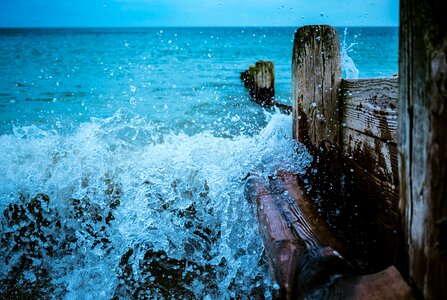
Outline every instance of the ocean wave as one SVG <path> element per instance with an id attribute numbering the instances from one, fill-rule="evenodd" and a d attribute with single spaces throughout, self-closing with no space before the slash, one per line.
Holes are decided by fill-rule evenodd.
<path id="1" fill-rule="evenodd" d="M 138 116 L 124 111 L 119 111 L 110 118 L 97 119 L 81 124 L 75 132 L 61 135 L 57 130 L 46 131 L 35 126 L 14 128 L 13 134 L 0 136 L 1 155 L 0 162 L 3 167 L 0 171 L 1 250 L 4 255 L 0 260 L 0 294 L 7 296 L 13 293 L 29 297 L 78 299 L 111 298 L 185 297 L 190 298 L 270 297 L 272 288 L 253 210 L 243 197 L 243 185 L 248 174 L 270 175 L 279 167 L 300 173 L 311 159 L 303 146 L 293 141 L 291 135 L 291 117 L 278 113 L 265 113 L 269 123 L 258 134 L 223 137 L 207 131 L 192 135 L 169 132 Z"/>

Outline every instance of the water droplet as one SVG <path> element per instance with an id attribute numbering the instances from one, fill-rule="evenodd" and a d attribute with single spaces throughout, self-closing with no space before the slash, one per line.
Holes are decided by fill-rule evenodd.
<path id="1" fill-rule="evenodd" d="M 136 92 L 136 88 L 137 89 L 135 85 L 130 85 L 130 89 L 132 92 Z"/>
<path id="2" fill-rule="evenodd" d="M 314 101 L 313 103 L 312 101 L 312 107 L 316 107 L 317 105 L 318 104 Z"/>
<path id="3" fill-rule="evenodd" d="M 131 97 L 129 101 L 131 103 L 129 104 L 135 105 L 136 103 L 136 99 L 133 97 Z"/>

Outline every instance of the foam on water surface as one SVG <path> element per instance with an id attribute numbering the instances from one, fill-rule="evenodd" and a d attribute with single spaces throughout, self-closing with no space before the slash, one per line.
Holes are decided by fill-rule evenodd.
<path id="1" fill-rule="evenodd" d="M 1 252 L 5 254 L 0 261 L 0 278 L 4 294 L 8 288 L 17 288 L 26 295 L 30 293 L 70 299 L 168 297 L 204 298 L 230 298 L 233 294 L 245 298 L 269 296 L 272 288 L 263 256 L 263 246 L 259 236 L 253 210 L 243 197 L 243 184 L 249 172 L 269 176 L 277 166 L 300 172 L 309 161 L 308 153 L 291 139 L 291 117 L 278 113 L 266 114 L 267 126 L 254 136 L 242 135 L 224 138 L 205 132 L 190 136 L 185 134 L 158 134 L 154 125 L 137 116 L 119 110 L 113 117 L 84 123 L 72 134 L 62 135 L 54 131 L 44 131 L 35 126 L 14 129 L 14 134 L 0 136 L 0 145 L 6 154 L 1 157 L 0 184 L 2 237 Z"/>

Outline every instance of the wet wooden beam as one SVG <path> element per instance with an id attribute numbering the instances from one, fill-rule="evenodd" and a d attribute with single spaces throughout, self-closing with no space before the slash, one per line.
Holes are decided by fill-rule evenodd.
<path id="1" fill-rule="evenodd" d="M 273 277 L 280 287 L 280 293 L 277 297 L 285 299 L 295 299 L 294 287 L 299 255 L 305 248 L 303 243 L 296 239 L 289 227 L 287 221 L 283 218 L 279 209 L 276 205 L 273 194 L 260 177 L 250 177 L 246 185 L 245 190 L 246 198 L 251 202 L 256 204 L 259 227 L 264 243 L 271 272 Z"/>
<path id="2" fill-rule="evenodd" d="M 340 45 L 338 34 L 335 28 L 327 25 L 313 25 L 299 28 L 295 34 L 292 62 L 292 96 L 293 118 L 293 137 L 304 144 L 313 156 L 313 161 L 307 171 L 308 179 L 313 189 L 323 194 L 323 198 L 332 200 L 321 205 L 331 223 L 334 218 L 333 212 L 341 205 L 338 200 L 340 193 L 340 163 L 339 159 L 340 139 L 340 104 L 339 92 L 341 80 Z"/>
<path id="3" fill-rule="evenodd" d="M 389 143 L 349 128 L 343 128 L 342 132 L 343 146 L 342 172 L 344 176 L 343 187 L 348 214 L 355 216 L 354 221 L 360 223 L 356 230 L 363 230 L 369 236 L 367 250 L 370 254 L 370 261 L 374 264 L 382 267 L 400 263 L 401 258 L 400 247 L 401 240 L 399 198 L 399 187 L 397 153 L 397 144 Z"/>
<path id="4" fill-rule="evenodd" d="M 267 255 L 274 277 L 280 286 L 280 293 L 278 297 L 282 299 L 303 299 L 307 298 L 330 299 L 414 299 L 411 289 L 393 266 L 376 274 L 362 275 L 355 275 L 356 271 L 346 259 L 348 252 L 340 242 L 323 217 L 318 214 L 312 201 L 307 194 L 297 175 L 289 172 L 280 171 L 266 183 L 262 178 L 253 176 L 249 178 L 246 188 L 246 196 L 252 203 L 256 203 L 259 225 L 266 249 Z"/>
<path id="5" fill-rule="evenodd" d="M 399 130 L 398 134 L 399 154 L 400 204 L 408 256 L 407 260 L 408 274 L 426 299 L 447 299 L 447 152 L 447 24 L 446 20 L 447 0 L 401 0 L 399 46 Z"/>

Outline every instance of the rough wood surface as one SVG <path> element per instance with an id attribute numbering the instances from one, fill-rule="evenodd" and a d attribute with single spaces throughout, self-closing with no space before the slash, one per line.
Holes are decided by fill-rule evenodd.
<path id="1" fill-rule="evenodd" d="M 342 112 L 342 126 L 355 130 L 359 132 L 379 139 L 383 141 L 397 143 L 397 122 L 398 82 L 397 78 L 375 78 L 373 79 L 362 79 L 342 80 L 341 84 L 343 101 Z"/>
<path id="2" fill-rule="evenodd" d="M 340 299 L 365 300 L 363 299 L 374 300 L 406 300 L 415 299 L 413 292 L 407 283 L 403 279 L 400 273 L 393 265 L 384 270 L 373 274 L 372 274 L 342 278 L 333 285 L 328 287 L 324 292 L 319 291 L 323 297 L 319 297 L 314 299 L 320 299 L 324 298 L 324 295 L 331 294 L 338 295 L 334 298 Z"/>
<path id="3" fill-rule="evenodd" d="M 286 299 L 305 299 L 309 298 L 322 299 L 414 299 L 410 288 L 393 266 L 376 274 L 357 276 L 353 275 L 354 270 L 341 254 L 346 251 L 324 219 L 317 214 L 314 205 L 305 191 L 298 183 L 298 175 L 280 170 L 266 185 L 261 177 L 250 177 L 246 186 L 246 196 L 251 203 L 256 203 L 259 225 L 273 273 L 281 289 L 280 297 Z"/>
<path id="4" fill-rule="evenodd" d="M 399 168 L 403 225 L 406 236 L 409 274 L 426 299 L 447 299 L 447 153 L 447 24 L 446 20 L 447 0 L 402 0 L 400 15 L 399 76 L 400 80 L 399 93 Z"/>
<path id="5" fill-rule="evenodd" d="M 245 194 L 249 201 L 256 204 L 260 231 L 263 238 L 270 267 L 273 275 L 280 288 L 280 297 L 286 299 L 294 299 L 295 295 L 294 290 L 296 272 L 298 264 L 299 253 L 305 249 L 304 244 L 299 241 L 292 233 L 287 222 L 282 216 L 280 211 L 276 204 L 271 191 L 264 183 L 262 179 L 258 177 L 250 177 L 246 185 Z"/>
<path id="6" fill-rule="evenodd" d="M 305 26 L 298 29 L 295 35 L 292 63 L 292 90 L 294 136 L 300 142 L 304 143 L 311 151 L 315 152 L 321 148 L 330 151 L 338 149 L 339 133 L 339 87 L 341 79 L 340 46 L 338 34 L 334 27 L 324 25 L 317 26 Z"/>
<path id="7" fill-rule="evenodd" d="M 257 61 L 256 64 L 255 74 L 254 78 L 255 84 L 255 101 L 262 105 L 268 106 L 272 106 L 273 99 L 275 94 L 274 81 L 274 64 L 270 61 Z"/>

